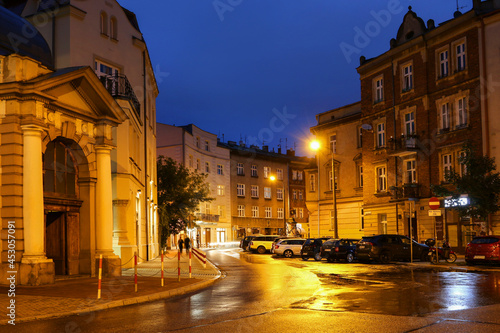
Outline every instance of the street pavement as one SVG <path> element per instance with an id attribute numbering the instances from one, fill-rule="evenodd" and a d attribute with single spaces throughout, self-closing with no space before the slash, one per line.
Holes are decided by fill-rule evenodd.
<path id="1" fill-rule="evenodd" d="M 178 250 L 170 250 L 164 255 L 164 286 L 161 286 L 161 258 L 138 264 L 137 275 L 137 293 L 135 289 L 134 268 L 122 269 L 122 277 L 103 278 L 101 284 L 101 298 L 97 300 L 98 292 L 98 278 L 86 276 L 58 279 L 53 285 L 33 286 L 16 286 L 15 297 L 8 297 L 9 286 L 0 286 L 0 302 L 4 310 L 0 321 L 0 325 L 7 325 L 10 319 L 5 312 L 6 306 L 10 304 L 11 300 L 15 299 L 15 323 L 80 314 L 133 304 L 168 298 L 193 292 L 207 287 L 215 282 L 222 275 L 217 267 L 207 260 L 206 267 L 192 255 L 191 266 L 191 278 L 189 278 L 189 256 L 183 251 L 180 262 L 181 273 L 180 282 L 178 278 Z"/>
<path id="2" fill-rule="evenodd" d="M 57 279 L 55 284 L 40 286 L 16 286 L 15 295 L 15 323 L 87 313 L 117 307 L 168 298 L 193 292 L 207 287 L 214 283 L 221 277 L 221 273 L 217 267 L 207 260 L 206 268 L 193 256 L 192 261 L 192 278 L 189 278 L 189 270 L 188 255 L 184 252 L 180 259 L 181 277 L 179 282 L 177 275 L 178 270 L 177 249 L 166 252 L 164 259 L 164 286 L 161 286 L 161 261 L 159 257 L 147 262 L 140 263 L 138 267 L 137 292 L 135 291 L 134 268 L 122 269 L 122 277 L 106 278 L 102 280 L 101 299 L 97 299 L 98 289 L 98 277 L 82 277 Z M 402 265 L 425 266 L 453 271 L 487 271 L 500 270 L 496 268 L 476 266 L 466 266 L 463 254 L 459 256 L 455 263 L 448 263 L 441 261 L 437 266 L 428 262 L 398 263 Z M 12 298 L 8 296 L 8 286 L 0 286 L 0 304 L 8 305 Z M 0 325 L 7 325 L 10 319 L 5 315 L 0 318 Z M 242 257 L 251 262 L 253 257 L 258 255 L 242 253 Z"/>

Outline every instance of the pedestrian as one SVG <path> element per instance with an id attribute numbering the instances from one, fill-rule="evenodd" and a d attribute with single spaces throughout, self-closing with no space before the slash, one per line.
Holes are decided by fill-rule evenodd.
<path id="1" fill-rule="evenodd" d="M 198 233 L 196 237 L 197 244 L 197 248 L 200 248 L 200 234 Z"/>
<path id="2" fill-rule="evenodd" d="M 184 238 L 184 243 L 187 255 L 189 253 L 190 247 L 190 239 L 187 235 L 185 239 Z"/>
<path id="3" fill-rule="evenodd" d="M 183 237 L 179 236 L 178 245 L 179 252 L 182 253 L 184 243 L 182 238 Z"/>

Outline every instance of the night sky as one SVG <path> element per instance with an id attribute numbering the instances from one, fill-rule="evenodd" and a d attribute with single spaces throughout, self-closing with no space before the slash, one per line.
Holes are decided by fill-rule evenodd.
<path id="1" fill-rule="evenodd" d="M 316 124 L 316 114 L 358 101 L 360 97 L 359 76 L 356 71 L 361 54 L 369 59 L 388 51 L 390 39 L 395 37 L 409 6 L 425 21 L 433 19 L 437 25 L 452 18 L 457 8 L 457 0 L 393 0 L 385 1 L 359 0 L 353 1 L 321 0 L 118 0 L 122 6 L 136 13 L 143 34 L 147 43 L 160 92 L 157 101 L 157 122 L 184 126 L 191 123 L 228 141 L 244 141 L 248 144 L 267 145 L 278 148 L 281 138 L 283 148 L 296 148 L 298 155 L 310 155 L 306 143 L 311 137 L 309 128 Z M 473 0 L 458 0 L 462 13 L 471 10 Z"/>

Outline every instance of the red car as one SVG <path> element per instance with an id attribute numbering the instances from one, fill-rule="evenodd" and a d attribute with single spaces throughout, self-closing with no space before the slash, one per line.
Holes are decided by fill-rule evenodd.
<path id="1" fill-rule="evenodd" d="M 489 263 L 493 262 L 496 263 L 500 263 L 500 236 L 492 235 L 488 235 L 486 236 L 478 236 L 473 238 L 471 242 L 467 245 L 465 259 L 467 264 L 472 264 L 482 262 Z"/>

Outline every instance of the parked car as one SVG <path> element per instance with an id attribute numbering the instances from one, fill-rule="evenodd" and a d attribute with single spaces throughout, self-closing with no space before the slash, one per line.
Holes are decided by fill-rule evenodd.
<path id="1" fill-rule="evenodd" d="M 303 245 L 300 254 L 302 259 L 304 260 L 308 260 L 309 258 L 313 258 L 317 261 L 321 260 L 321 247 L 323 243 L 324 242 L 332 238 L 330 237 L 322 237 L 318 238 L 307 238 Z"/>
<path id="2" fill-rule="evenodd" d="M 500 263 L 500 236 L 490 235 L 485 236 L 477 236 L 473 238 L 471 242 L 467 244 L 465 258 L 467 264 L 473 264 L 482 262 L 487 263 Z"/>
<path id="3" fill-rule="evenodd" d="M 275 239 L 272 245 L 271 246 L 271 251 L 269 252 L 274 253 L 275 253 L 274 250 L 275 246 L 279 241 L 290 238 L 298 238 L 296 237 L 290 237 L 286 236 L 282 236 L 279 238 Z"/>
<path id="4" fill-rule="evenodd" d="M 410 261 L 411 253 L 411 244 L 413 244 L 413 259 L 419 259 L 422 261 L 427 261 L 428 259 L 429 246 L 412 241 L 409 237 L 401 235 L 382 234 L 382 235 L 363 237 L 356 245 L 356 256 L 359 261 L 369 261 L 376 260 L 385 263 L 392 261 Z"/>
<path id="5" fill-rule="evenodd" d="M 248 247 L 250 252 L 258 252 L 259 254 L 263 254 L 266 252 L 270 252 L 273 242 L 278 238 L 283 237 L 279 235 L 265 235 L 263 236 L 258 236 L 254 238 L 249 242 L 249 246 Z"/>
<path id="6" fill-rule="evenodd" d="M 299 238 L 290 238 L 286 239 L 281 239 L 277 242 L 273 244 L 274 248 L 274 253 L 277 255 L 282 255 L 285 257 L 290 258 L 294 256 L 295 255 L 300 255 L 301 250 L 303 245 L 305 241 L 305 239 Z"/>
<path id="7" fill-rule="evenodd" d="M 354 261 L 355 259 L 356 244 L 359 242 L 359 239 L 351 239 L 344 238 L 340 239 L 331 239 L 323 243 L 321 250 L 321 254 L 322 258 L 326 258 L 328 262 L 332 262 L 338 260 L 344 260 L 350 263 Z"/>
<path id="8" fill-rule="evenodd" d="M 245 236 L 240 242 L 240 249 L 241 247 L 244 251 L 248 251 L 249 250 L 248 247 L 249 244 L 252 239 L 258 236 L 263 236 L 259 234 L 257 235 L 253 235 Z"/>

